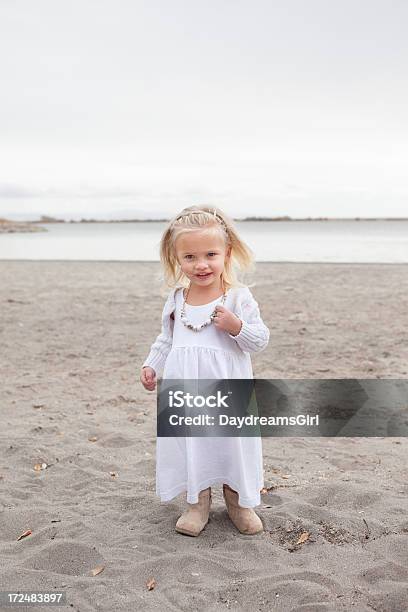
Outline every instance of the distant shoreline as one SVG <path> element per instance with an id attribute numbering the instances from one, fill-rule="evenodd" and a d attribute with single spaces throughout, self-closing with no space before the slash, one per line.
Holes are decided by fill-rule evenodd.
<path id="1" fill-rule="evenodd" d="M 96 219 L 92 218 L 88 219 L 84 218 L 79 220 L 65 220 L 47 216 L 43 216 L 39 219 L 28 221 L 16 221 L 0 218 L 0 234 L 13 233 L 27 233 L 44 232 L 49 231 L 42 225 L 55 224 L 98 224 L 103 223 L 107 224 L 118 223 L 168 223 L 170 219 Z M 359 217 L 349 218 L 340 218 L 318 217 L 295 218 L 285 216 L 281 217 L 247 217 L 233 220 L 237 222 L 311 222 L 322 221 L 326 222 L 375 221 L 408 221 L 408 218 L 387 218 L 382 217 L 368 218 Z"/>
<path id="2" fill-rule="evenodd" d="M 49 230 L 41 226 L 36 225 L 32 222 L 27 222 L 11 221 L 0 217 L 0 234 L 17 233 L 28 233 L 45 232 Z"/>
<path id="3" fill-rule="evenodd" d="M 273 222 L 324 221 L 407 221 L 408 217 L 374 217 L 370 218 L 362 217 L 338 218 L 332 217 L 312 217 L 296 218 L 288 216 L 266 217 L 251 216 L 242 218 L 234 218 L 233 220 L 237 222 Z M 40 219 L 28 222 L 35 224 L 62 223 L 147 223 L 166 223 L 171 220 L 167 218 L 153 219 L 141 219 L 137 218 L 131 219 L 103 219 L 85 218 L 78 220 L 65 220 L 46 216 L 42 216 Z"/>

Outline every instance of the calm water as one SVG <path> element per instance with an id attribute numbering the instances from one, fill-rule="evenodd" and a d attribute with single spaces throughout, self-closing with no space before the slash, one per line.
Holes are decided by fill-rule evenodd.
<path id="1" fill-rule="evenodd" d="M 255 252 L 257 261 L 311 262 L 408 263 L 408 221 L 317 221 L 311 222 L 293 221 L 289 222 L 237 222 L 237 227 L 243 238 Z M 67 224 L 44 224 L 48 232 L 29 234 L 0 234 L 0 259 L 83 260 L 159 261 L 158 246 L 165 223 L 113 223 Z"/>

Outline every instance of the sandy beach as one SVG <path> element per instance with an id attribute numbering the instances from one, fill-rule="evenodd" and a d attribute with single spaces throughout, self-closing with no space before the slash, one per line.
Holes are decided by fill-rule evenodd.
<path id="1" fill-rule="evenodd" d="M 156 395 L 145 391 L 138 381 L 140 366 L 159 330 L 164 297 L 158 282 L 159 263 L 0 261 L 1 346 L 0 523 L 0 590 L 67 591 L 67 604 L 57 609 L 82 611 L 151 610 L 275 610 L 303 612 L 347 610 L 401 612 L 408 606 L 408 438 L 263 438 L 266 494 L 257 510 L 266 530 L 258 536 L 241 536 L 227 517 L 220 486 L 213 488 L 214 501 L 208 525 L 198 538 L 182 537 L 173 528 L 185 506 L 183 496 L 163 504 L 155 494 Z M 288 264 L 264 263 L 257 266 L 256 284 L 252 289 L 272 336 L 267 350 L 253 357 L 254 375 L 260 378 L 408 378 L 408 265 Z M 296 543 L 304 532 L 310 534 L 304 543 Z M 150 591 L 145 584 L 154 577 L 155 585 Z M 28 529 L 31 534 L 17 540 Z"/>

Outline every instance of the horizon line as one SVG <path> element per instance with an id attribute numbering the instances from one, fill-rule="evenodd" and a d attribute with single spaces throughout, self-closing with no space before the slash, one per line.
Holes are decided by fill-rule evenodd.
<path id="1" fill-rule="evenodd" d="M 35 224 L 60 223 L 141 223 L 145 222 L 154 223 L 170 222 L 171 218 L 127 218 L 121 219 L 107 218 L 83 217 L 80 219 L 54 217 L 50 215 L 41 215 L 40 218 L 20 220 L 16 220 L 4 218 L 0 218 L 0 222 L 7 223 L 31 223 Z M 408 217 L 363 217 L 359 216 L 351 217 L 328 217 L 324 216 L 312 217 L 292 217 L 287 215 L 271 216 L 254 216 L 231 218 L 235 222 L 281 222 L 304 221 L 408 221 Z"/>

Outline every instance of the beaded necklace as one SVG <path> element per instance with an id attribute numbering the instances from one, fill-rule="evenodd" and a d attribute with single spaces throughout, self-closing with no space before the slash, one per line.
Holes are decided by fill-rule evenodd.
<path id="1" fill-rule="evenodd" d="M 186 302 L 191 285 L 191 282 L 188 288 L 187 292 L 183 300 L 183 304 L 181 310 L 180 317 L 183 324 L 189 329 L 196 332 L 200 331 L 205 327 L 211 324 L 216 314 L 216 306 L 208 319 L 202 323 L 198 325 L 194 325 L 188 321 L 185 310 Z M 222 296 L 221 305 L 224 305 L 227 295 L 224 288 L 224 292 Z"/>

